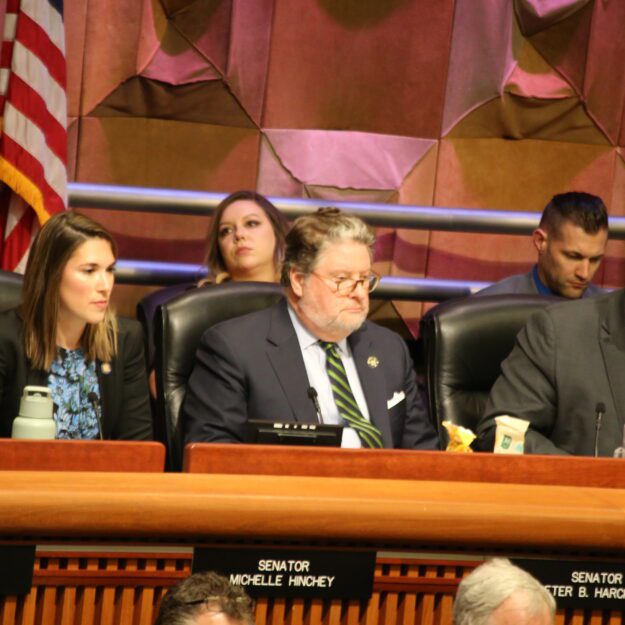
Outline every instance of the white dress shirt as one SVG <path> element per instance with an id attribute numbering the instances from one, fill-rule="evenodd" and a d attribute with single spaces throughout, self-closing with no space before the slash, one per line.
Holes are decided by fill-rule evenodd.
<path id="1" fill-rule="evenodd" d="M 316 390 L 323 423 L 345 425 L 345 421 L 340 416 L 334 400 L 329 378 L 326 369 L 326 353 L 319 343 L 319 339 L 312 334 L 302 323 L 289 305 L 288 310 L 302 353 L 309 384 Z M 352 392 L 364 418 L 370 421 L 368 409 L 354 360 L 346 338 L 336 343 Z M 354 428 L 344 427 L 341 447 L 360 448 L 362 444 Z"/>

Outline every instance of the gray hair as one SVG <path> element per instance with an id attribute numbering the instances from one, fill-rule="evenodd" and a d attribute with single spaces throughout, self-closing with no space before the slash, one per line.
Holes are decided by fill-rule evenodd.
<path id="1" fill-rule="evenodd" d="M 238 625 L 254 625 L 255 621 L 253 612 L 254 604 L 241 587 L 231 585 L 225 577 L 213 572 L 206 572 L 194 574 L 170 588 L 162 600 L 157 618 L 154 625 L 194 625 L 197 619 L 207 613 L 223 614 Z"/>
<path id="2" fill-rule="evenodd" d="M 305 274 L 309 274 L 313 271 L 320 256 L 330 244 L 346 241 L 353 241 L 364 244 L 368 248 L 371 255 L 375 241 L 375 235 L 365 222 L 355 216 L 342 212 L 336 208 L 321 208 L 314 214 L 302 216 L 295 220 L 286 238 L 286 245 L 284 261 L 282 267 L 281 280 L 282 286 L 290 286 L 290 280 L 289 275 L 292 267 Z"/>
<path id="3" fill-rule="evenodd" d="M 556 606 L 554 598 L 541 583 L 527 572 L 512 564 L 507 558 L 495 558 L 479 566 L 460 583 L 453 606 L 452 625 L 487 625 L 493 611 L 514 594 L 518 593 L 524 597 L 528 617 L 538 616 L 547 609 L 553 622 Z"/>

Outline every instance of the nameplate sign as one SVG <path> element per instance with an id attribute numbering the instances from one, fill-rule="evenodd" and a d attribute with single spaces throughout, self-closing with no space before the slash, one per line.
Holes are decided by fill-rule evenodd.
<path id="1" fill-rule="evenodd" d="M 514 559 L 514 563 L 528 572 L 545 585 L 554 597 L 559 608 L 565 608 L 621 610 L 625 609 L 625 564 L 606 564 L 598 562 L 562 560 Z"/>
<path id="2" fill-rule="evenodd" d="M 4 546 L 0 545 L 0 596 L 24 595 L 29 593 L 31 589 L 35 557 L 35 545 L 13 546 Z"/>
<path id="3" fill-rule="evenodd" d="M 255 548 L 195 548 L 192 571 L 215 571 L 227 577 L 231 583 L 243 587 L 252 597 L 335 598 L 368 600 L 372 593 L 376 553 L 370 551 L 286 550 Z"/>

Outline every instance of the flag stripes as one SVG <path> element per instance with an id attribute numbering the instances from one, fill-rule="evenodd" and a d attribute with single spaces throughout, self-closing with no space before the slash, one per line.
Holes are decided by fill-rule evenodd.
<path id="1" fill-rule="evenodd" d="M 0 138 L 0 179 L 26 202 L 11 199 L 0 207 L 7 213 L 2 252 L 2 268 L 15 269 L 23 266 L 37 222 L 42 223 L 50 216 L 67 208 L 67 120 L 66 69 L 62 2 L 58 0 L 7 0 L 2 43 L 0 50 L 0 105 L 2 112 L 2 134 Z"/>
<path id="2" fill-rule="evenodd" d="M 7 203 L 9 207 L 7 222 L 5 226 L 5 243 L 2 256 L 2 267 L 11 267 L 11 270 L 23 273 L 25 269 L 29 249 L 37 229 L 36 215 L 29 205 L 19 196 L 6 188 L 6 193 L 10 198 Z"/>

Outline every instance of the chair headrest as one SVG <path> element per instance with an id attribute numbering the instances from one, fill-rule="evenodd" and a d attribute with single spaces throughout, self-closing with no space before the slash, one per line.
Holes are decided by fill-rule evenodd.
<path id="1" fill-rule="evenodd" d="M 422 329 L 428 361 L 435 357 L 434 369 L 450 384 L 454 380 L 466 387 L 488 391 L 500 373 L 500 365 L 513 348 L 516 336 L 533 313 L 551 304 L 562 301 L 560 298 L 536 295 L 511 294 L 464 298 L 444 303 L 430 310 L 422 320 Z M 436 348 L 432 347 L 432 341 L 436 342 Z"/>
<path id="2" fill-rule="evenodd" d="M 0 271 L 0 312 L 18 306 L 21 302 L 21 297 L 23 280 L 23 276 L 17 273 L 1 270 Z"/>
<path id="3" fill-rule="evenodd" d="M 167 435 L 170 466 L 180 468 L 182 461 L 183 436 L 180 420 L 180 413 L 186 392 L 186 386 L 194 366 L 197 348 L 204 332 L 210 327 L 220 322 L 268 307 L 285 297 L 283 290 L 279 285 L 271 283 L 237 282 L 199 288 L 189 291 L 162 305 L 156 314 L 156 379 Z"/>
<path id="4" fill-rule="evenodd" d="M 233 282 L 219 285 L 210 285 L 188 291 L 161 306 L 157 314 L 157 331 L 156 336 L 160 338 L 160 347 L 167 350 L 169 357 L 175 355 L 181 362 L 188 362 L 192 368 L 195 358 L 195 353 L 202 335 L 206 329 L 220 322 L 270 306 L 284 296 L 283 289 L 277 283 Z M 184 373 L 185 367 L 178 373 Z"/>
<path id="5" fill-rule="evenodd" d="M 444 419 L 475 430 L 483 411 L 492 386 L 501 372 L 501 364 L 513 348 L 516 336 L 532 314 L 548 305 L 562 301 L 558 298 L 535 295 L 515 295 L 510 294 L 466 298 L 447 302 L 430 310 L 421 321 L 421 334 L 424 341 L 429 411 L 436 423 L 443 441 L 448 438 L 441 425 Z"/>

